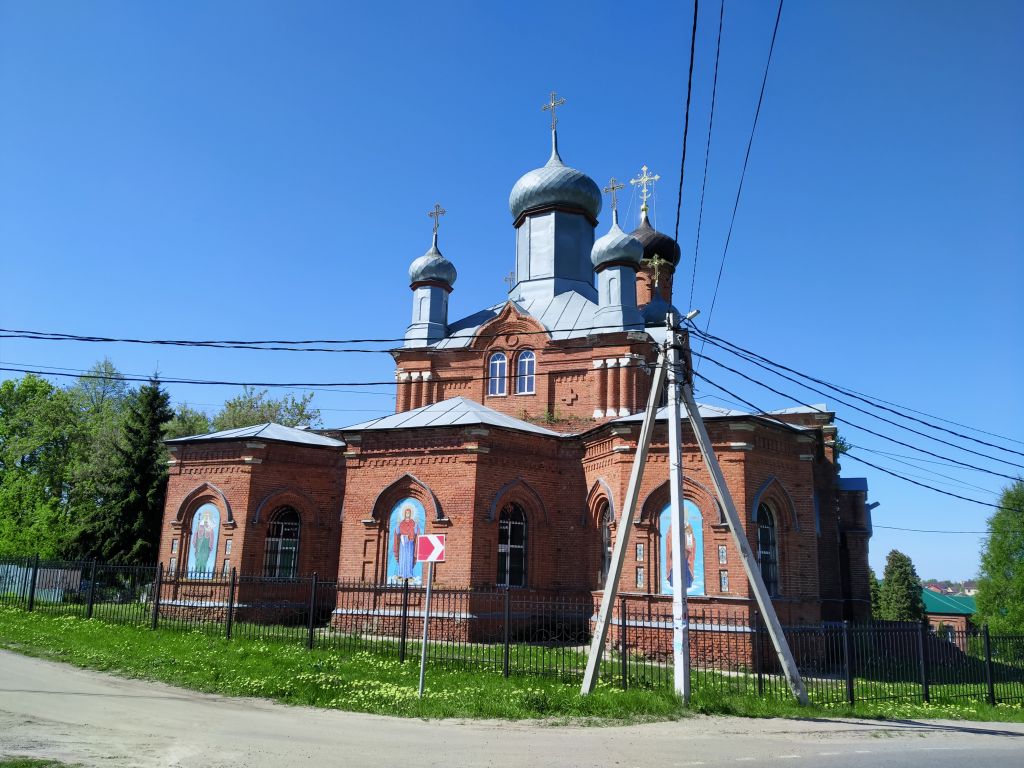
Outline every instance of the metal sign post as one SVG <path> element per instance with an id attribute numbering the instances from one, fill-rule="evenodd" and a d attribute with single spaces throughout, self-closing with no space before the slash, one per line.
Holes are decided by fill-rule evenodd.
<path id="1" fill-rule="evenodd" d="M 445 562 L 445 535 L 441 534 L 416 536 L 416 562 L 427 562 L 426 593 L 423 620 L 423 628 L 421 650 L 421 658 L 419 675 L 418 698 L 423 699 L 425 677 L 425 667 L 427 652 L 428 630 L 432 592 L 434 562 Z"/>

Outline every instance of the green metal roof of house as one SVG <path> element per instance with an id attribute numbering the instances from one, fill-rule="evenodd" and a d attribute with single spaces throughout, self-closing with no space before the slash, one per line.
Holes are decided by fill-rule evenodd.
<path id="1" fill-rule="evenodd" d="M 927 589 L 922 588 L 922 595 L 925 607 L 925 612 L 929 614 L 962 615 L 973 615 L 976 611 L 976 604 L 973 597 L 965 595 L 947 595 L 939 594 Z"/>

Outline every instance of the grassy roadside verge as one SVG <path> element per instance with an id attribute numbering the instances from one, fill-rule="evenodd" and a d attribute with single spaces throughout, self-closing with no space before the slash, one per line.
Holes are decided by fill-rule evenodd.
<path id="1" fill-rule="evenodd" d="M 297 645 L 236 638 L 231 641 L 197 632 L 184 633 L 89 621 L 73 617 L 54 617 L 0 607 L 0 648 L 134 678 L 155 680 L 199 691 L 228 695 L 262 697 L 285 703 L 400 716 L 436 718 L 449 717 L 514 719 L 535 718 L 621 723 L 676 719 L 687 713 L 669 689 L 622 689 L 603 681 L 592 696 L 578 696 L 578 682 L 524 676 L 505 679 L 498 673 L 428 667 L 427 692 L 423 700 L 417 698 L 418 665 L 365 652 L 343 653 L 336 650 L 307 650 Z M 1024 706 L 1001 705 L 994 707 L 972 702 L 927 705 L 884 702 L 856 706 L 800 708 L 789 703 L 695 689 L 691 712 L 759 717 L 815 717 L 938 718 L 1024 722 Z"/>

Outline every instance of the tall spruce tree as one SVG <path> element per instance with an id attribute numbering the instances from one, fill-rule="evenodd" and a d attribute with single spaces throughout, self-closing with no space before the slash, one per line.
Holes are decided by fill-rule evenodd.
<path id="1" fill-rule="evenodd" d="M 104 502 L 86 517 L 79 532 L 80 547 L 85 555 L 116 563 L 148 563 L 156 559 L 167 482 L 166 451 L 162 442 L 166 423 L 173 417 L 168 395 L 161 387 L 158 379 L 153 378 L 130 397 L 113 450 L 108 476 L 104 480 Z"/>
<path id="2" fill-rule="evenodd" d="M 988 519 L 988 533 L 982 555 L 977 597 L 978 613 L 974 620 L 988 625 L 992 631 L 1001 634 L 1013 634 L 1024 633 L 1024 481 L 1019 480 L 1003 490 L 999 504 L 1000 508 Z"/>
<path id="3" fill-rule="evenodd" d="M 924 606 L 921 591 L 921 583 L 911 559 L 905 554 L 897 550 L 893 550 L 888 554 L 881 587 L 879 593 L 880 618 L 887 621 L 920 621 L 924 616 Z"/>
<path id="4" fill-rule="evenodd" d="M 877 619 L 881 617 L 880 599 L 881 591 L 881 585 L 873 569 L 869 569 L 869 582 L 870 598 L 871 614 L 872 618 Z"/>

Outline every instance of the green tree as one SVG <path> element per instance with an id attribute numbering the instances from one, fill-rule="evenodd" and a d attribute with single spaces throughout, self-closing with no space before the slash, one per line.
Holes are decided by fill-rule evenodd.
<path id="1" fill-rule="evenodd" d="M 869 569 L 869 584 L 871 612 L 872 618 L 880 618 L 881 612 L 880 603 L 881 585 L 873 569 Z"/>
<path id="2" fill-rule="evenodd" d="M 1019 480 L 1002 491 L 998 510 L 988 519 L 988 533 L 984 543 L 976 595 L 977 609 L 976 621 L 988 625 L 993 632 L 1003 634 L 1024 633 L 1024 480 Z"/>
<path id="3" fill-rule="evenodd" d="M 156 378 L 151 379 L 129 398 L 111 459 L 109 474 L 103 481 L 104 501 L 83 517 L 77 539 L 83 555 L 118 563 L 146 563 L 154 561 L 156 557 L 167 483 L 166 452 L 163 442 L 164 430 L 173 415 L 168 396 Z"/>
<path id="4" fill-rule="evenodd" d="M 203 412 L 190 407 L 187 403 L 181 403 L 175 411 L 173 418 L 168 422 L 165 433 L 166 439 L 171 439 L 208 433 L 213 428 L 210 418 Z"/>
<path id="5" fill-rule="evenodd" d="M 225 402 L 224 408 L 213 418 L 213 428 L 218 431 L 245 427 L 268 422 L 274 422 L 287 426 L 307 426 L 314 427 L 322 424 L 319 410 L 310 406 L 314 394 L 308 393 L 298 399 L 289 394 L 277 399 L 269 397 L 266 390 L 259 391 L 251 387 L 244 387 L 242 394 Z"/>
<path id="6" fill-rule="evenodd" d="M 74 496 L 73 476 L 84 452 L 85 436 L 80 415 L 66 390 L 58 389 L 42 378 L 30 374 L 18 380 L 8 380 L 0 383 L 0 556 L 26 556 L 38 554 L 44 557 L 57 557 L 67 554 L 71 543 L 70 526 Z"/>
<path id="7" fill-rule="evenodd" d="M 880 619 L 891 621 L 920 621 L 924 615 L 924 606 L 921 591 L 921 583 L 915 568 L 910 558 L 899 550 L 892 550 L 888 555 L 879 594 Z"/>

